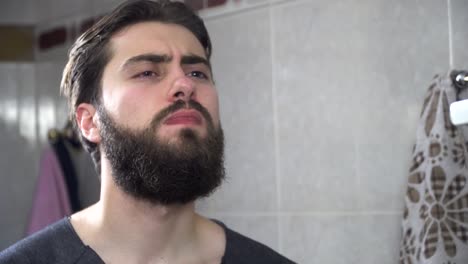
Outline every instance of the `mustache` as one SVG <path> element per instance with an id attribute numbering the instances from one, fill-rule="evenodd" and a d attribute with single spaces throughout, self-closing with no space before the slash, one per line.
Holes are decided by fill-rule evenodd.
<path id="1" fill-rule="evenodd" d="M 177 111 L 183 109 L 193 109 L 199 112 L 204 117 L 207 122 L 209 126 L 214 127 L 212 118 L 210 114 L 206 108 L 196 101 L 190 100 L 186 102 L 182 100 L 178 100 L 162 110 L 154 116 L 150 124 L 151 129 L 156 129 L 162 122 L 165 118 Z"/>

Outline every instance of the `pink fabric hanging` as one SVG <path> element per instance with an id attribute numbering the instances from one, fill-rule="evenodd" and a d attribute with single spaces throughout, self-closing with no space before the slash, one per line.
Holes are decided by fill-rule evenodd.
<path id="1" fill-rule="evenodd" d="M 30 216 L 30 219 L 26 234 L 29 235 L 62 218 L 71 214 L 71 206 L 65 180 L 60 164 L 54 151 L 50 147 L 43 152 L 40 164 L 40 171 L 38 177 L 35 194 L 33 197 L 33 204 Z"/>

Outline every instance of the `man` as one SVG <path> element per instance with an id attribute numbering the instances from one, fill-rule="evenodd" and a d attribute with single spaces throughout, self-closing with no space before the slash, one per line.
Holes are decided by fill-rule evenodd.
<path id="1" fill-rule="evenodd" d="M 124 3 L 82 35 L 72 47 L 64 74 L 61 87 L 69 102 L 71 116 L 80 132 L 83 144 L 91 154 L 101 177 L 101 197 L 98 203 L 59 222 L 14 245 L 0 254 L 0 263 L 234 263 L 293 263 L 272 250 L 227 228 L 224 224 L 206 218 L 194 212 L 194 200 L 211 194 L 224 178 L 223 153 L 223 133 L 219 119 L 218 100 L 210 65 L 211 43 L 202 20 L 181 3 L 164 1 L 154 2 L 144 0 Z"/>

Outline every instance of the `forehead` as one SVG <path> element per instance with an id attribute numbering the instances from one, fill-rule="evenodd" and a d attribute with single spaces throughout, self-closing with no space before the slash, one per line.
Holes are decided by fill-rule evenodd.
<path id="1" fill-rule="evenodd" d="M 168 55 L 173 57 L 182 55 L 191 54 L 206 58 L 205 52 L 201 44 L 192 32 L 182 26 L 174 24 L 168 24 L 157 22 L 141 22 L 124 28 L 112 36 L 109 43 L 114 59 L 120 60 L 124 60 L 129 57 L 146 53 L 152 53 Z"/>

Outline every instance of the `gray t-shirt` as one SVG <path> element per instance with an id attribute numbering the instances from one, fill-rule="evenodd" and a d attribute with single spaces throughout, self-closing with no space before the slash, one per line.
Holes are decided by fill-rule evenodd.
<path id="1" fill-rule="evenodd" d="M 83 243 L 76 233 L 71 224 L 69 218 L 65 218 L 18 242 L 0 253 L 0 264 L 37 264 L 48 263 L 72 264 L 104 263 L 103 261 L 93 249 Z M 294 262 L 282 256 L 273 250 L 266 246 L 242 235 L 226 227 L 222 222 L 215 220 L 225 231 L 227 240 L 225 253 L 222 259 L 222 264 L 293 264 Z"/>

